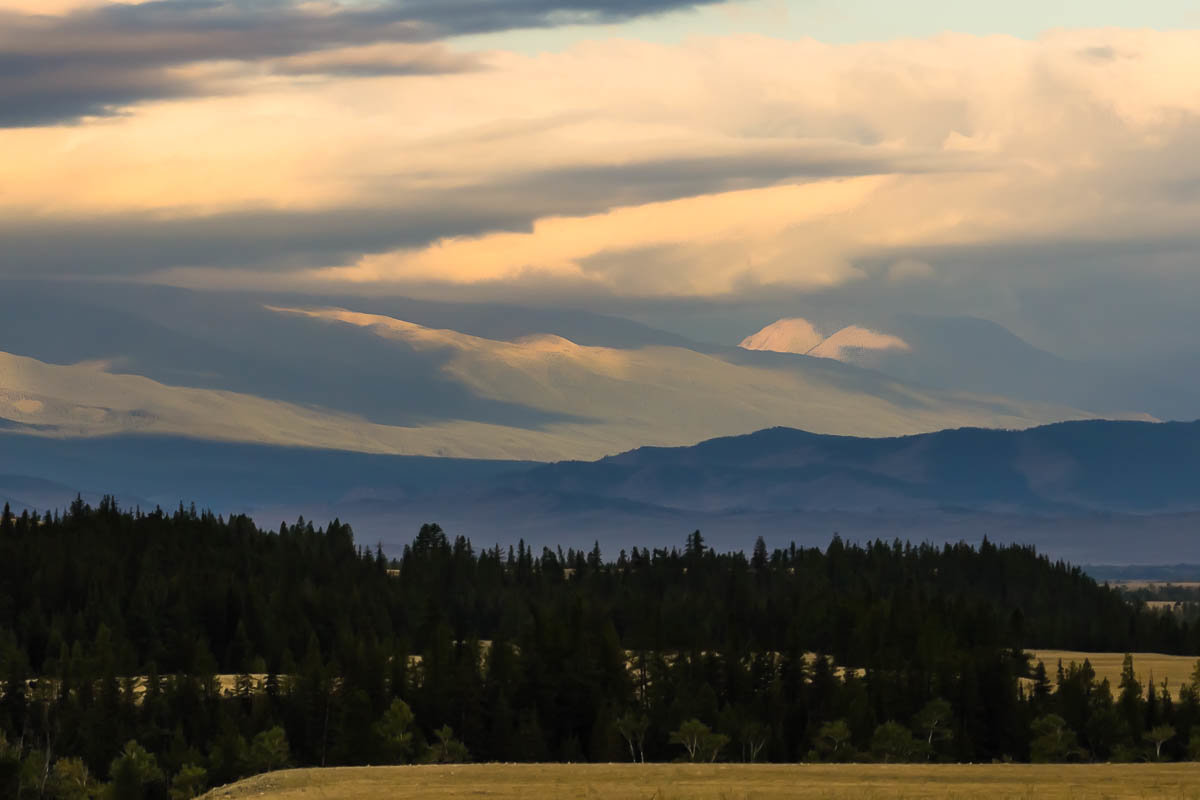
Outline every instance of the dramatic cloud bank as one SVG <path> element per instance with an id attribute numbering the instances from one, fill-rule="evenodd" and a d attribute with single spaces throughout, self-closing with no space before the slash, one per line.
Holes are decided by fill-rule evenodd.
<path id="1" fill-rule="evenodd" d="M 136 6 L 102 3 L 38 15 L 15 11 L 10 0 L 3 30 L 0 105 L 12 128 L 0 131 L 0 275 L 122 276 L 201 287 L 253 287 L 467 297 L 739 298 L 778 292 L 938 293 L 941 304 L 975 296 L 1000 304 L 1034 291 L 1047 302 L 1080 285 L 1104 287 L 1110 298 L 1200 295 L 1200 165 L 1193 156 L 1200 141 L 1200 31 L 1052 31 L 1035 40 L 946 34 L 932 39 L 839 45 L 758 37 L 695 38 L 674 46 L 608 38 L 536 55 L 459 50 L 454 34 L 627 18 L 693 7 L 698 3 L 550 0 L 335 3 L 156 0 Z"/>
<path id="2" fill-rule="evenodd" d="M 109 2 L 0 5 L 0 65 L 8 75 L 0 82 L 0 126 L 41 125 L 85 116 L 111 114 L 124 105 L 140 100 L 221 92 L 223 83 L 185 68 L 201 62 L 255 62 L 271 73 L 380 75 L 455 72 L 470 65 L 436 48 L 410 46 L 456 35 L 487 33 L 514 29 L 617 21 L 703 5 L 716 0 L 377 0 L 370 2 L 279 0 L 151 0 L 139 3 Z M 328 54 L 326 50 L 362 46 L 358 53 Z"/>

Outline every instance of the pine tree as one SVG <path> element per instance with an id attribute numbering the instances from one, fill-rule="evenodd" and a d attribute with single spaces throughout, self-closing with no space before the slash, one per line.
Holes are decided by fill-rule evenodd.
<path id="1" fill-rule="evenodd" d="M 402 699 L 396 698 L 374 727 L 375 735 L 379 740 L 385 763 L 396 764 L 410 763 L 413 759 L 414 749 L 413 727 L 415 719 L 410 707 Z"/>
<path id="2" fill-rule="evenodd" d="M 279 726 L 274 726 L 268 730 L 262 731 L 256 735 L 250 747 L 249 760 L 252 770 L 256 772 L 269 772 L 286 767 L 290 760 L 290 751 L 285 731 Z"/>
<path id="3" fill-rule="evenodd" d="M 760 535 L 756 540 L 754 546 L 751 564 L 755 571 L 761 573 L 765 570 L 768 565 L 768 557 L 766 545 L 763 538 Z"/>
<path id="4" fill-rule="evenodd" d="M 156 758 L 135 741 L 127 742 L 120 754 L 113 762 L 109 770 L 112 777 L 110 796 L 115 800 L 141 800 L 146 797 L 153 787 L 164 783 L 164 776 L 158 766 Z"/>
<path id="5" fill-rule="evenodd" d="M 1135 674 L 1132 654 L 1126 652 L 1123 662 L 1121 678 L 1119 685 L 1120 692 L 1117 703 L 1125 727 L 1126 739 L 1133 744 L 1140 742 L 1144 726 L 1145 714 L 1142 701 L 1142 687 Z"/>

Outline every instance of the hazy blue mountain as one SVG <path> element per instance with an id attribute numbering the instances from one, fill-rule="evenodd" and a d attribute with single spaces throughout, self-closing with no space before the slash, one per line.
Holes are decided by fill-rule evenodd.
<path id="1" fill-rule="evenodd" d="M 875 360 L 861 363 L 903 380 L 932 387 L 949 388 L 1086 407 L 1101 412 L 1143 411 L 1161 419 L 1190 420 L 1200 415 L 1200 357 L 1193 353 L 1160 353 L 1151 358 L 1114 359 L 1099 351 L 1087 360 L 1066 359 L 1037 348 L 996 323 L 972 317 L 941 317 L 898 315 L 889 320 L 886 327 L 911 345 L 910 351 L 883 350 Z"/>
<path id="2" fill-rule="evenodd" d="M 268 311 L 264 305 L 296 303 L 321 306 L 348 300 L 255 293 L 203 293 L 157 286 L 64 286 L 34 282 L 5 283 L 6 312 L 0 316 L 0 350 L 57 365 L 104 360 L 116 371 L 141 375 L 171 386 L 224 390 L 355 414 L 378 424 L 407 425 L 448 418 L 521 426 L 565 419 L 571 415 L 548 414 L 492 398 L 481 397 L 440 373 L 451 354 L 400 348 L 366 331 L 348 326 L 330 326 Z M 595 315 L 488 306 L 471 306 L 355 298 L 356 303 L 374 309 L 391 309 L 431 328 L 461 324 L 491 339 L 564 330 L 589 342 L 619 347 L 686 343 L 681 337 L 657 332 L 633 322 Z"/>
<path id="3" fill-rule="evenodd" d="M 0 493 L 17 498 L 35 495 L 37 508 L 62 508 L 80 491 L 86 498 L 112 494 L 123 505 L 165 506 L 192 503 L 226 513 L 248 511 L 267 506 L 299 508 L 307 504 L 337 505 L 373 501 L 397 502 L 414 495 L 423 495 L 526 469 L 534 465 L 515 462 L 382 455 L 331 450 L 198 440 L 179 437 L 129 435 L 86 439 L 53 439 L 24 435 L 0 434 L 3 469 L 14 474 L 0 475 Z"/>
<path id="4" fill-rule="evenodd" d="M 103 496 L 104 492 L 87 491 L 62 483 L 44 478 L 25 475 L 0 475 L 0 507 L 7 503 L 15 514 L 19 514 L 25 511 L 40 513 L 65 508 L 77 495 L 94 506 Z M 128 493 L 123 498 L 123 503 L 129 506 L 148 505 L 140 498 Z M 0 444 L 6 444 L 11 440 L 7 437 L 0 437 Z M 130 485 L 122 476 L 123 485 Z M 46 471 L 52 473 L 57 472 L 56 468 Z"/>
<path id="5" fill-rule="evenodd" d="M 589 463 L 573 462 L 548 465 L 514 477 L 509 485 L 542 492 L 559 491 L 643 502 L 670 508 L 712 510 L 844 509 L 857 511 L 955 507 L 1019 512 L 1175 512 L 1200 510 L 1200 423 L 1154 423 L 1082 420 L 1019 431 L 962 429 L 894 438 L 829 437 L 781 427 L 744 436 L 720 438 L 684 448 L 642 448 Z"/>
<path id="6" fill-rule="evenodd" d="M 284 295 L 198 293 L 159 287 L 96 285 L 49 296 L 43 283 L 9 285 L 13 312 L 0 319 L 0 418 L 16 429 L 67 438 L 137 433 L 405 455 L 547 461 L 568 458 L 595 458 L 645 444 L 678 445 L 780 425 L 848 435 L 894 435 L 961 426 L 1016 427 L 1095 416 L 1084 409 L 914 386 L 870 370 L 830 360 L 700 346 L 631 322 L 580 313 L 346 298 L 347 308 Z M 489 336 L 439 326 L 457 324 Z"/>
<path id="7" fill-rule="evenodd" d="M 997 323 L 969 316 L 879 315 L 857 316 L 854 310 L 844 310 L 836 317 L 811 316 L 812 320 L 821 320 L 814 342 L 803 336 L 789 344 L 788 332 L 814 323 L 808 318 L 779 320 L 746 337 L 742 346 L 793 351 L 797 343 L 805 354 L 833 359 L 883 373 L 910 384 L 1062 404 L 1109 414 L 1142 411 L 1161 419 L 1192 419 L 1200 414 L 1200 355 L 1189 351 L 1155 354 L 1151 357 L 1116 359 L 1099 352 L 1086 361 L 1063 358 L 1032 345 Z M 861 341 L 868 332 L 876 341 Z"/>
<path id="8" fill-rule="evenodd" d="M 350 520 L 363 543 L 381 542 L 397 551 L 424 522 L 435 521 L 481 545 L 526 543 L 589 546 L 596 540 L 608 549 L 674 544 L 686 532 L 700 528 L 715 547 L 748 548 L 759 534 L 773 544 L 824 546 L 835 532 L 852 539 L 1016 541 L 1080 563 L 1200 563 L 1200 485 L 1194 480 L 1200 455 L 1200 423 L 1080 422 L 1014 432 L 967 429 L 888 439 L 824 436 L 778 428 L 679 448 L 642 448 L 594 462 L 542 464 L 407 457 L 144 436 L 67 440 L 0 434 L 5 477 L 0 477 L 0 495 L 40 508 L 65 506 L 79 490 L 87 499 L 113 492 L 123 504 L 170 507 L 191 501 L 222 513 L 249 512 L 267 528 L 297 518 Z"/>

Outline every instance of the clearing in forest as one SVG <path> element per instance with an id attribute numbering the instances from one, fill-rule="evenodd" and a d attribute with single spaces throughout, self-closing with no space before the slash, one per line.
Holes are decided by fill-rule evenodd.
<path id="1" fill-rule="evenodd" d="M 1134 672 L 1144 691 L 1150 680 L 1158 687 L 1165 679 L 1173 696 L 1178 697 L 1181 687 L 1190 680 L 1197 664 L 1196 656 L 1181 656 L 1152 653 L 1133 653 Z M 1064 669 L 1073 661 L 1081 665 L 1086 658 L 1095 672 L 1097 682 L 1108 678 L 1114 696 L 1120 684 L 1124 653 L 1093 653 L 1073 651 L 1040 650 L 1031 652 L 1033 656 L 1031 663 L 1035 665 L 1039 659 L 1044 663 L 1050 682 L 1054 684 L 1058 661 L 1061 659 Z"/>

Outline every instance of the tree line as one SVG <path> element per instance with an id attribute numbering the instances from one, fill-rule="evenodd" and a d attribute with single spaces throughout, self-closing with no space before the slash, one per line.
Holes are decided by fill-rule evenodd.
<path id="1" fill-rule="evenodd" d="M 605 559 L 599 549 L 481 548 L 427 524 L 397 558 L 355 544 L 351 528 L 337 520 L 320 529 L 303 520 L 269 533 L 244 516 L 222 517 L 181 507 L 172 513 L 121 509 L 108 497 L 95 509 L 78 500 L 63 514 L 0 516 L 0 790 L 6 797 L 184 798 L 255 772 L 293 766 L 461 761 L 824 760 L 938 761 L 1156 759 L 1193 757 L 1200 730 L 1196 682 L 1175 698 L 1168 687 L 1138 684 L 1131 665 L 1117 688 L 1097 679 L 1090 665 L 1033 665 L 1023 648 L 1195 654 L 1200 630 L 1174 615 L 1158 613 L 1027 547 L 833 542 L 826 548 L 767 548 L 760 539 L 750 553 L 715 553 L 695 531 L 680 548 L 636 548 Z"/>

